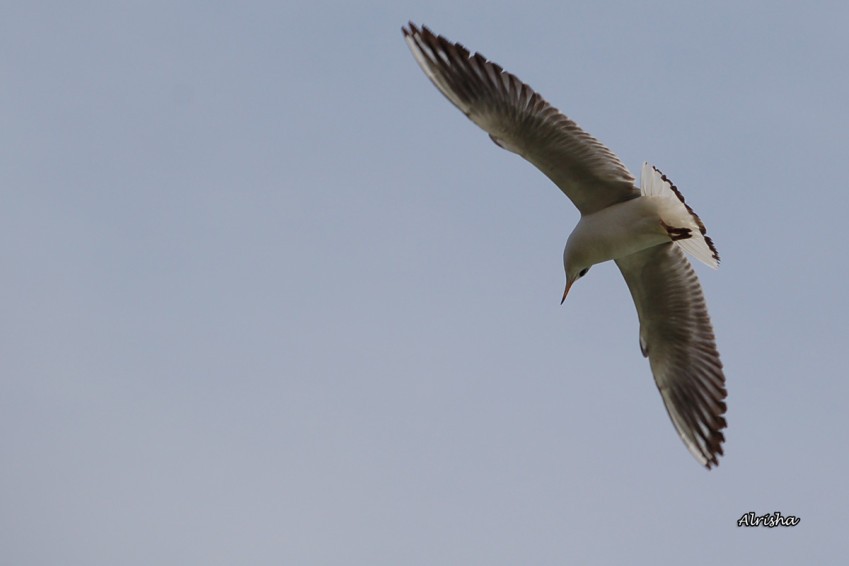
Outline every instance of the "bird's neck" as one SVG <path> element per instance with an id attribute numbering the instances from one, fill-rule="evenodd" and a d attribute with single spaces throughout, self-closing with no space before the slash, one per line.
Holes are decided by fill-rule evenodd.
<path id="1" fill-rule="evenodd" d="M 620 258 L 668 241 L 668 235 L 664 232 L 660 223 L 655 204 L 651 199 L 641 197 L 610 206 L 594 213 L 583 216 L 568 239 L 564 255 L 572 259 L 577 264 L 590 266 L 610 260 Z"/>

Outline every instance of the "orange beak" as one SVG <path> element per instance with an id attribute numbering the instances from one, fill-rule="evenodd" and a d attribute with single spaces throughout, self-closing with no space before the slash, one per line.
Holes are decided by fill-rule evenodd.
<path id="1" fill-rule="evenodd" d="M 561 302 L 561 306 L 564 303 L 573 282 L 568 282 L 567 280 L 567 284 L 564 291 Z"/>

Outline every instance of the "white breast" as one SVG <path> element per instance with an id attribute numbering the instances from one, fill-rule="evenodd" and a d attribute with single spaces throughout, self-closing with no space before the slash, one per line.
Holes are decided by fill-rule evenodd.
<path id="1" fill-rule="evenodd" d="M 566 243 L 566 253 L 579 260 L 580 265 L 591 265 L 627 256 L 647 248 L 669 241 L 669 237 L 660 224 L 659 208 L 662 203 L 660 199 L 649 197 L 639 197 L 603 209 L 592 214 L 582 216 Z"/>

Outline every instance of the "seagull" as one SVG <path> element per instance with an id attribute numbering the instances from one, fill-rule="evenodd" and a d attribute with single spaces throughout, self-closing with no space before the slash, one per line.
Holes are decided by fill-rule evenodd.
<path id="1" fill-rule="evenodd" d="M 464 47 L 411 22 L 401 29 L 406 42 L 425 75 L 450 102 L 487 133 L 495 144 L 526 159 L 551 179 L 579 210 L 581 218 L 566 242 L 563 257 L 566 281 L 561 305 L 575 282 L 585 276 L 593 265 L 610 260 L 615 261 L 631 293 L 639 319 L 639 344 L 643 356 L 648 358 L 654 379 L 675 429 L 695 459 L 709 470 L 723 453 L 726 404 L 725 379 L 702 289 L 685 251 L 716 270 L 720 257 L 702 222 L 673 183 L 654 166 L 644 162 L 638 189 L 634 177 L 617 156 L 519 79 L 478 53 L 472 54 Z"/>

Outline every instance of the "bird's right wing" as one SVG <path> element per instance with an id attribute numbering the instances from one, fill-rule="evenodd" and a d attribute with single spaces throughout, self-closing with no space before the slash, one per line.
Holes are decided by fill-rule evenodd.
<path id="1" fill-rule="evenodd" d="M 635 187 L 635 179 L 615 154 L 548 103 L 528 85 L 477 53 L 473 55 L 460 44 L 435 35 L 426 27 L 419 28 L 411 22 L 408 29 L 403 27 L 404 37 L 419 65 L 437 88 L 470 119 L 487 132 L 496 144 L 525 158 L 547 175 L 570 199 L 582 214 L 588 214 L 641 195 Z"/>
<path id="2" fill-rule="evenodd" d="M 707 468 L 718 464 L 718 458 L 723 452 L 726 403 L 725 378 L 700 283 L 690 263 L 679 247 L 670 242 L 615 260 L 630 290 L 637 309 L 640 325 L 640 345 L 644 356 L 648 357 L 655 380 L 672 422 L 691 453 Z"/>

